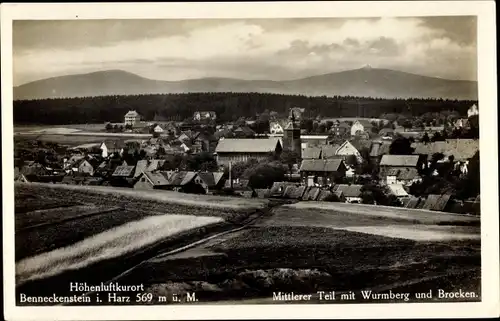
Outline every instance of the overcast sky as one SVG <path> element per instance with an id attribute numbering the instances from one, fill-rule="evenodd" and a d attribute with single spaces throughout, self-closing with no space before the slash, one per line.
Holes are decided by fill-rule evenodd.
<path id="1" fill-rule="evenodd" d="M 213 20 L 83 20 L 61 21 L 14 21 L 13 33 L 14 85 L 54 76 L 114 69 L 125 70 L 147 78 L 163 80 L 176 80 L 206 77 L 226 77 L 246 79 L 286 80 L 363 67 L 368 64 L 375 68 L 390 68 L 425 75 L 454 79 L 477 80 L 477 33 L 475 17 L 426 17 L 419 18 L 348 19 L 344 18 L 298 19 Z"/>

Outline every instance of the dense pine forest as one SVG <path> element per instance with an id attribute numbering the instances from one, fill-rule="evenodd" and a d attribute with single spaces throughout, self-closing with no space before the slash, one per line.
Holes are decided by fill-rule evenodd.
<path id="1" fill-rule="evenodd" d="M 377 117 L 385 113 L 393 113 L 417 116 L 430 112 L 453 111 L 465 116 L 469 107 L 477 101 L 465 101 L 434 99 L 381 99 L 366 97 L 354 97 L 350 96 L 340 97 L 310 97 L 306 96 L 256 93 L 189 93 L 187 94 L 162 94 L 88 97 L 59 99 L 25 100 L 14 101 L 14 123 L 19 124 L 47 124 L 51 125 L 85 123 L 121 122 L 125 113 L 133 108 L 147 120 L 160 119 L 181 121 L 192 116 L 194 111 L 213 111 L 217 113 L 218 120 L 222 122 L 236 120 L 242 117 L 252 117 L 267 110 L 271 110 L 285 116 L 289 107 L 305 107 L 307 117 Z"/>

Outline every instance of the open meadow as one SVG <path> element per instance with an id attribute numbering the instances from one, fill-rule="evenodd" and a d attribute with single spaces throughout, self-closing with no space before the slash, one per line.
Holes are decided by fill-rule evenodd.
<path id="1" fill-rule="evenodd" d="M 309 206 L 298 203 L 273 208 L 270 214 L 261 218 L 249 228 L 224 235 L 182 253 L 160 255 L 142 264 L 119 281 L 133 284 L 139 280 L 149 285 L 148 290 L 156 296 L 196 291 L 200 301 L 219 301 L 230 303 L 255 300 L 259 303 L 272 303 L 273 292 L 312 293 L 334 290 L 340 292 L 370 290 L 381 292 L 392 290 L 413 293 L 439 289 L 473 291 L 480 294 L 480 254 L 479 225 L 477 219 L 456 216 L 445 213 L 409 212 L 399 209 L 387 209 L 377 214 L 374 207 L 351 207 L 347 204 L 340 204 L 344 209 Z M 312 303 L 319 303 L 316 294 Z M 435 214 L 437 218 L 431 219 L 430 214 Z"/>

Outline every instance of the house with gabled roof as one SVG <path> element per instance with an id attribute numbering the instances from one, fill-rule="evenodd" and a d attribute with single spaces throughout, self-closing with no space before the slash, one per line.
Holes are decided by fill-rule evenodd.
<path id="1" fill-rule="evenodd" d="M 279 155 L 283 149 L 278 138 L 272 138 L 240 139 L 236 138 L 232 139 L 227 138 L 219 140 L 219 141 L 215 151 L 217 159 L 217 163 L 220 165 L 227 165 L 231 162 L 243 162 L 253 158 L 259 160 L 267 159 L 272 154 Z"/>
<path id="2" fill-rule="evenodd" d="M 335 153 L 337 156 L 341 156 L 346 157 L 343 159 L 347 159 L 347 157 L 351 156 L 355 156 L 358 162 L 362 162 L 363 160 L 359 151 L 350 141 L 346 140 L 345 142 L 340 145 L 337 149 Z"/>
<path id="3" fill-rule="evenodd" d="M 117 140 L 107 140 L 109 141 L 105 141 L 100 145 L 99 149 L 101 150 L 101 156 L 104 158 L 116 153 L 117 154 L 122 155 L 126 146 L 124 142 Z"/>
<path id="4" fill-rule="evenodd" d="M 223 172 L 206 172 L 200 171 L 202 172 L 198 172 L 198 175 L 205 184 L 210 192 L 210 190 L 215 190 L 223 188 L 224 182 L 223 178 L 224 174 Z"/>
<path id="5" fill-rule="evenodd" d="M 332 127 L 330 128 L 330 132 L 333 136 L 338 137 L 344 137 L 350 133 L 351 126 L 345 122 L 340 122 L 339 120 L 335 120 L 333 123 Z"/>
<path id="6" fill-rule="evenodd" d="M 447 159 L 449 156 L 453 156 L 455 161 L 460 161 L 464 162 L 467 161 L 473 157 L 475 153 L 479 151 L 479 140 L 469 139 L 447 139 L 443 141 L 430 142 L 426 144 L 421 142 L 412 144 L 412 146 L 415 150 L 414 149 L 414 154 L 430 155 L 429 157 L 436 153 L 442 153 Z"/>
<path id="7" fill-rule="evenodd" d="M 92 176 L 93 176 L 97 169 L 99 165 L 98 159 L 94 158 L 88 157 L 86 158 L 81 160 L 77 166 L 79 174 L 80 173 L 86 174 Z"/>
<path id="8" fill-rule="evenodd" d="M 363 185 L 355 184 L 337 184 L 332 188 L 332 192 L 338 196 L 340 200 L 345 202 L 346 203 L 362 203 L 362 197 L 361 199 Z"/>
<path id="9" fill-rule="evenodd" d="M 141 120 L 141 117 L 138 112 L 134 110 L 131 110 L 127 112 L 124 117 L 124 121 L 125 125 L 129 125 L 133 126 Z"/>
<path id="10" fill-rule="evenodd" d="M 384 185 L 395 184 L 402 184 L 407 186 L 412 184 L 415 182 L 420 180 L 420 174 L 427 166 L 427 155 L 383 155 L 379 165 L 379 170 L 380 184 Z"/>
<path id="11" fill-rule="evenodd" d="M 194 194 L 206 194 L 208 190 L 208 186 L 206 184 L 198 174 L 197 172 L 189 171 L 173 171 L 167 172 L 169 183 L 169 188 L 175 191 Z"/>
<path id="12" fill-rule="evenodd" d="M 451 203 L 450 200 L 452 195 L 448 194 L 439 195 L 435 194 L 429 194 L 422 208 L 425 209 L 436 211 L 447 211 L 448 208 Z"/>
<path id="13" fill-rule="evenodd" d="M 351 132 L 351 136 L 355 136 L 358 134 L 362 133 L 366 133 L 370 132 L 373 127 L 373 124 L 369 121 L 365 119 L 359 119 L 355 121 L 351 127 L 350 132 Z"/>
<path id="14" fill-rule="evenodd" d="M 168 189 L 170 186 L 170 182 L 168 176 L 166 172 L 162 172 L 142 171 L 137 178 L 137 181 L 134 185 L 134 189 L 148 190 L 149 189 Z"/>
<path id="15" fill-rule="evenodd" d="M 306 186 L 326 186 L 334 183 L 337 179 L 345 177 L 345 175 L 347 168 L 343 160 L 341 159 L 303 159 L 300 168 L 301 177 Z"/>
<path id="16" fill-rule="evenodd" d="M 380 141 L 373 141 L 370 148 L 370 159 L 371 159 L 373 163 L 378 164 L 380 161 L 382 156 L 388 154 L 389 155 L 391 142 L 385 141 Z"/>

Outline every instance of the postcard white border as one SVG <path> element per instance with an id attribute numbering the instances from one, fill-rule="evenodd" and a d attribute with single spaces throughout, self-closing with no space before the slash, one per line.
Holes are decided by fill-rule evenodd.
<path id="1" fill-rule="evenodd" d="M 174 320 L 193 319 L 237 319 L 370 318 L 383 319 L 387 318 L 492 317 L 499 315 L 499 257 L 498 234 L 499 223 L 498 198 L 498 176 L 496 66 L 496 40 L 495 3 L 491 1 L 420 1 L 402 2 L 390 1 L 356 2 L 343 2 L 187 3 L 155 3 L 31 4 L 1 4 L 2 121 L 3 171 L 4 308 L 5 320 L 97 320 L 105 318 L 110 320 L 133 319 L 170 319 Z M 300 304 L 296 305 L 246 305 L 154 306 L 128 307 L 124 306 L 90 307 L 15 307 L 14 288 L 15 262 L 14 258 L 13 179 L 13 158 L 10 153 L 13 149 L 12 86 L 12 20 L 105 19 L 227 18 L 345 17 L 424 16 L 447 16 L 452 15 L 478 15 L 478 71 L 480 114 L 481 199 L 482 249 L 482 303 L 436 303 L 329 305 Z"/>

